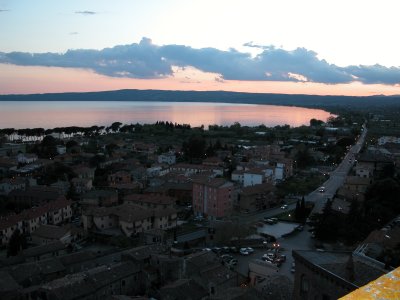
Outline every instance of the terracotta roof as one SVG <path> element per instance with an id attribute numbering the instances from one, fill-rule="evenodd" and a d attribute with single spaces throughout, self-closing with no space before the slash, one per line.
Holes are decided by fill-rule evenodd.
<path id="1" fill-rule="evenodd" d="M 141 203 L 156 204 L 167 205 L 174 204 L 176 200 L 172 197 L 160 195 L 144 194 L 132 194 L 124 197 L 124 201 L 128 202 L 137 203 Z"/>
<path id="2" fill-rule="evenodd" d="M 222 178 L 211 178 L 207 179 L 199 179 L 193 180 L 194 185 L 195 184 L 199 184 L 208 186 L 212 187 L 216 187 L 216 188 L 224 186 L 224 185 L 229 186 L 233 186 L 233 183 Z"/>
<path id="3" fill-rule="evenodd" d="M 37 236 L 41 238 L 51 239 L 58 240 L 67 235 L 70 234 L 70 230 L 66 229 L 66 228 L 53 225 L 41 225 L 39 228 L 32 233 L 32 236 Z"/>
<path id="4" fill-rule="evenodd" d="M 84 215 L 92 215 L 98 217 L 114 215 L 118 216 L 122 221 L 128 222 L 132 222 L 145 219 L 154 216 L 160 217 L 163 216 L 168 216 L 172 214 L 176 213 L 176 210 L 172 208 L 160 209 L 155 209 L 145 208 L 141 206 L 129 203 L 125 203 L 119 206 L 109 207 L 99 207 L 88 210 Z"/>

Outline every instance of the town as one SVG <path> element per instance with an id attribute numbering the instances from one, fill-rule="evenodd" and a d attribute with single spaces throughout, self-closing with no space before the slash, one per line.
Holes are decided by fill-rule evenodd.
<path id="1" fill-rule="evenodd" d="M 325 121 L 311 118 L 309 126 L 243 126 L 237 122 L 229 126 L 213 125 L 196 127 L 164 121 L 153 124 L 124 124 L 116 122 L 107 126 L 17 129 L 9 128 L 0 129 L 0 278 L 0 299 L 338 299 L 400 266 L 400 210 L 399 193 L 400 126 L 393 111 L 365 112 L 348 112 L 342 109 Z"/>

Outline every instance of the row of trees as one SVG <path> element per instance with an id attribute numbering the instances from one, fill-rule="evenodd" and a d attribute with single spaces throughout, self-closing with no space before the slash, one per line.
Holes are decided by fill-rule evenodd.
<path id="1" fill-rule="evenodd" d="M 346 215 L 338 212 L 332 209 L 332 201 L 327 201 L 322 213 L 315 216 L 315 222 L 316 238 L 325 241 L 336 241 L 341 240 L 346 242 L 352 244 L 364 239 L 373 230 L 378 229 L 400 214 L 400 202 L 398 196 L 400 193 L 400 185 L 399 181 L 393 178 L 386 178 L 378 180 L 369 187 L 365 195 L 365 202 L 360 202 L 353 200 L 351 204 L 349 213 Z"/>

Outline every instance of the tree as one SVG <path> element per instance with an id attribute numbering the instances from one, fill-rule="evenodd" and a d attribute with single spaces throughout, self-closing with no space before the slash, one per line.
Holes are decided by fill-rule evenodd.
<path id="1" fill-rule="evenodd" d="M 300 201 L 299 200 L 296 202 L 296 206 L 294 214 L 295 214 L 295 218 L 296 220 L 300 219 L 302 214 L 301 213 Z"/>
<path id="2" fill-rule="evenodd" d="M 310 120 L 310 126 L 316 126 L 314 127 L 320 126 L 324 123 L 323 121 L 313 118 Z"/>
<path id="3" fill-rule="evenodd" d="M 7 257 L 14 256 L 16 256 L 21 250 L 26 248 L 27 246 L 27 244 L 25 236 L 22 234 L 21 233 L 19 229 L 17 228 L 13 233 L 10 238 L 7 251 Z"/>

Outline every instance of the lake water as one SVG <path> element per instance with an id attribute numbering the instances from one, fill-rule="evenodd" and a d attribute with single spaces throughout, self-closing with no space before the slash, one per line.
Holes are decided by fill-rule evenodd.
<path id="1" fill-rule="evenodd" d="M 331 114 L 319 109 L 312 109 L 296 107 L 265 105 L 218 103 L 178 102 L 146 102 L 112 101 L 108 102 L 98 101 L 67 102 L 59 101 L 55 102 L 43 101 L 2 101 L 0 105 L 0 128 L 14 128 L 18 129 L 39 127 L 47 129 L 56 127 L 101 125 L 108 126 L 117 121 L 126 124 L 136 123 L 149 124 L 159 121 L 166 121 L 194 126 L 218 124 L 219 125 L 230 125 L 238 121 L 241 125 L 254 126 L 263 124 L 269 127 L 288 124 L 293 127 L 309 124 L 309 120 L 313 118 L 325 121 Z"/>

